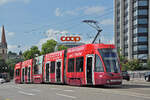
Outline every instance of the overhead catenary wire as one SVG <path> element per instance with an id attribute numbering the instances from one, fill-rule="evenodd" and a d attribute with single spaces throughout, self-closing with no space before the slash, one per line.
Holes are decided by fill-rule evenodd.
<path id="1" fill-rule="evenodd" d="M 85 16 L 81 16 L 80 16 L 76 18 L 72 18 L 75 20 L 70 19 L 66 22 L 61 24 L 61 22 L 59 23 L 50 24 L 46 24 L 47 26 L 45 27 L 54 26 L 61 26 L 65 24 L 69 24 L 69 26 L 67 26 L 63 29 L 68 30 L 70 30 L 74 28 L 81 27 L 79 26 L 83 25 L 81 22 L 81 20 L 80 19 L 82 18 L 80 17 L 84 17 L 86 18 L 91 16 L 83 15 Z M 91 17 L 97 19 L 98 18 L 102 18 L 110 14 L 111 14 L 112 10 L 112 7 L 111 9 L 107 9 L 107 12 L 103 14 L 99 15 L 95 15 Z M 34 32 L 35 34 L 40 33 L 45 33 L 45 35 L 47 30 L 42 29 L 43 28 L 45 28 L 44 25 L 42 27 L 35 29 L 31 29 L 33 30 L 29 32 Z M 89 39 L 93 38 L 91 37 L 94 36 L 95 36 L 95 32 L 93 32 L 95 30 L 93 30 L 90 32 L 88 31 L 90 31 L 91 30 L 86 30 L 87 32 L 82 33 L 85 34 L 89 33 L 88 32 L 90 33 L 88 34 L 90 34 Z M 71 24 L 71 26 L 69 23 L 77 21 L 76 20 L 80 20 L 79 23 L 75 24 Z M 41 28 L 41 29 L 43 30 L 41 30 L 37 32 L 35 32 Z M 62 22 L 64 22 L 63 20 Z M 83 18 L 82 19 L 85 19 Z"/>
<path id="2" fill-rule="evenodd" d="M 40 29 L 45 28 L 51 26 L 51 27 L 54 26 L 61 25 L 62 27 L 62 25 L 70 23 L 74 21 L 78 20 L 83 17 L 89 17 L 87 15 L 83 15 L 75 18 L 71 18 L 71 19 L 60 22 L 56 23 L 58 22 L 51 24 L 46 24 L 41 26 L 41 27 L 32 29 L 29 31 L 23 33 L 28 33 L 36 31 Z M 101 15 L 93 18 L 102 17 L 104 15 L 106 14 Z M 112 10 L 112 6 L 111 8 L 106 9 L 107 11 Z M 92 14 L 92 16 L 93 16 L 93 15 Z"/>

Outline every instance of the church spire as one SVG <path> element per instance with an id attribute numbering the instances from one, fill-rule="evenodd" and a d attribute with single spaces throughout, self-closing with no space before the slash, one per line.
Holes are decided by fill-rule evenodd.
<path id="1" fill-rule="evenodd" d="M 2 44 L 6 44 L 6 40 L 5 33 L 4 24 L 2 27 L 2 31 L 1 42 Z"/>

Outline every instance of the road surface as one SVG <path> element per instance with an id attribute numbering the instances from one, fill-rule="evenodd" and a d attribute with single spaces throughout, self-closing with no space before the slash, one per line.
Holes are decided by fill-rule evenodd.
<path id="1" fill-rule="evenodd" d="M 124 81 L 122 86 L 109 86 L 101 87 L 103 86 L 91 87 L 84 87 L 72 86 L 64 85 L 46 84 L 15 84 L 12 82 L 8 83 L 0 84 L 0 100 L 150 100 L 150 83 L 146 83 L 130 82 Z"/>

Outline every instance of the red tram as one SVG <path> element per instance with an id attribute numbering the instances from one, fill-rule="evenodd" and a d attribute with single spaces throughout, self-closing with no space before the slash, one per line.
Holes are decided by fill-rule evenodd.
<path id="1" fill-rule="evenodd" d="M 20 73 L 21 77 L 21 83 L 31 83 L 34 81 L 32 80 L 33 74 L 32 76 L 33 70 L 32 72 L 33 65 L 32 67 L 33 63 L 33 59 L 29 59 L 31 60 L 27 60 L 23 62 L 22 61 L 21 70 L 21 75 Z"/>
<path id="2" fill-rule="evenodd" d="M 15 66 L 14 73 L 15 71 L 14 76 L 15 83 L 21 83 L 21 67 L 22 63 L 20 62 L 21 63 L 17 63 Z"/>
<path id="3" fill-rule="evenodd" d="M 21 74 L 19 74 L 15 75 L 15 82 L 18 83 L 59 83 L 73 85 L 107 85 L 105 84 L 113 85 L 117 85 L 122 84 L 122 81 L 121 70 L 115 46 L 111 44 L 85 44 L 87 45 L 77 46 L 79 47 L 70 48 L 66 50 L 59 51 L 52 53 L 51 53 L 28 60 L 21 63 L 16 64 L 15 69 L 15 73 L 17 73 L 19 68 Z"/>

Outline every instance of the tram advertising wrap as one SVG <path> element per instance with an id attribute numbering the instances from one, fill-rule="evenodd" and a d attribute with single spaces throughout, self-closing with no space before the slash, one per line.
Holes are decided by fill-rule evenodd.
<path id="1" fill-rule="evenodd" d="M 15 69 L 15 76 L 14 74 L 15 83 L 56 83 L 72 85 L 77 85 L 81 86 L 86 85 L 118 85 L 122 84 L 121 68 L 120 65 L 118 56 L 116 50 L 115 46 L 112 44 L 88 44 L 84 45 L 72 48 L 69 48 L 66 50 L 59 51 L 51 53 L 30 59 L 16 64 Z"/>

